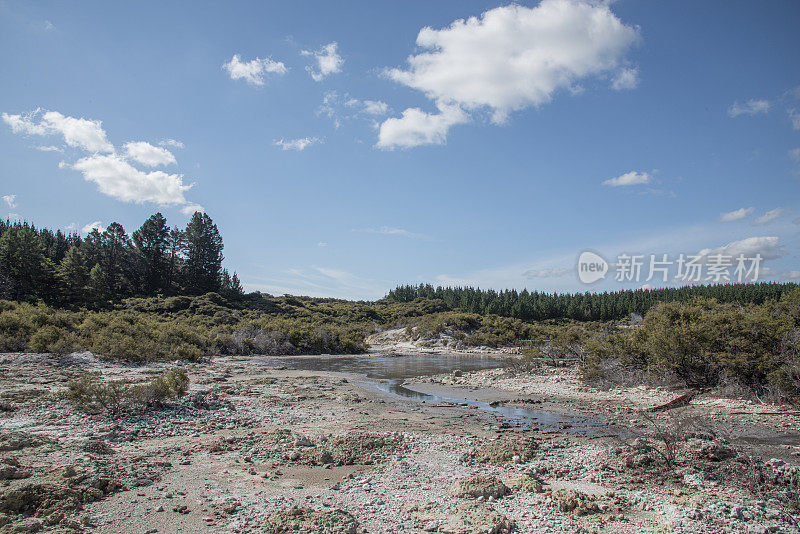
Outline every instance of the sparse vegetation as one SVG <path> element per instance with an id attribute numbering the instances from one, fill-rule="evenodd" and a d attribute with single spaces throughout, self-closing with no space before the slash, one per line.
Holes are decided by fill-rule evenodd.
<path id="1" fill-rule="evenodd" d="M 127 413 L 139 413 L 151 408 L 162 406 L 164 402 L 186 395 L 189 385 L 189 378 L 183 370 L 169 370 L 145 383 L 139 384 L 133 384 L 117 380 L 106 381 L 96 375 L 87 373 L 78 379 L 70 382 L 65 397 L 77 408 L 88 413 L 103 413 L 109 416 L 117 416 Z"/>

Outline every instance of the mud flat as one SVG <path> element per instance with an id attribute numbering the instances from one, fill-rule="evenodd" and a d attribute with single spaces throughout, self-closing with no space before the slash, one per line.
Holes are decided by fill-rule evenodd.
<path id="1" fill-rule="evenodd" d="M 551 370 L 536 373 L 505 368 L 448 371 L 435 376 L 389 380 L 350 370 L 297 369 L 292 360 L 224 358 L 204 363 L 133 367 L 103 362 L 86 353 L 58 359 L 43 355 L 7 354 L 0 357 L 0 532 L 389 532 L 513 533 L 519 532 L 798 532 L 798 418 L 786 410 L 700 396 L 685 408 L 650 414 L 641 410 L 671 399 L 677 392 L 643 389 L 600 391 L 582 386 L 569 371 Z M 87 371 L 136 384 L 177 365 L 192 380 L 189 394 L 142 412 L 116 416 L 80 412 L 63 396 L 68 383 Z M 421 394 L 417 398 L 379 385 L 393 384 Z M 517 407 L 530 418 L 513 418 L 501 406 Z"/>

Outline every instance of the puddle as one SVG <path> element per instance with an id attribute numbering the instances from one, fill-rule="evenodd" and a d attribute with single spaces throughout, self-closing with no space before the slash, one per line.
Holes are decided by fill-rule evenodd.
<path id="1" fill-rule="evenodd" d="M 352 356 L 301 356 L 263 357 L 258 360 L 268 367 L 284 367 L 295 370 L 353 373 L 365 376 L 364 385 L 387 393 L 425 404 L 447 404 L 466 405 L 494 416 L 499 422 L 513 427 L 563 431 L 576 433 L 599 434 L 608 432 L 608 428 L 600 419 L 535 409 L 502 405 L 493 406 L 486 402 L 469 399 L 451 397 L 417 391 L 403 384 L 406 379 L 453 372 L 454 370 L 469 371 L 501 367 L 505 365 L 503 359 L 495 356 L 423 355 L 391 356 L 383 355 Z"/>

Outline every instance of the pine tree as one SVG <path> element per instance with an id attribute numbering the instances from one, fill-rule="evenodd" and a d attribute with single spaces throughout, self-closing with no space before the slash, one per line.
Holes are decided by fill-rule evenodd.
<path id="1" fill-rule="evenodd" d="M 45 255 L 36 232 L 31 227 L 23 226 L 10 228 L 5 231 L 0 239 L 0 270 L 5 287 L 0 292 L 7 294 L 11 298 L 17 300 L 24 300 L 44 296 L 43 290 L 52 283 L 48 278 L 52 276 L 52 267 Z"/>
<path id="2" fill-rule="evenodd" d="M 102 255 L 101 266 L 106 279 L 106 285 L 113 298 L 121 298 L 129 294 L 134 281 L 130 279 L 136 275 L 132 272 L 130 261 L 131 243 L 122 225 L 113 221 L 102 234 Z"/>
<path id="3" fill-rule="evenodd" d="M 223 246 L 222 239 L 216 226 L 206 213 L 195 212 L 185 230 L 186 246 L 186 283 L 189 293 L 199 294 L 209 292 L 220 291 L 220 282 L 221 268 L 223 257 L 222 252 Z"/>
<path id="4" fill-rule="evenodd" d="M 169 291 L 180 289 L 180 276 L 186 250 L 185 233 L 176 227 L 171 229 L 169 233 L 168 244 L 168 263 L 166 281 L 166 286 Z"/>
<path id="5" fill-rule="evenodd" d="M 167 282 L 168 277 L 169 261 L 167 250 L 169 246 L 170 230 L 165 219 L 161 213 L 156 213 L 147 219 L 138 230 L 132 233 L 133 241 L 142 264 L 142 271 L 141 276 L 143 293 L 150 296 L 168 287 Z"/>
<path id="6" fill-rule="evenodd" d="M 77 303 L 85 301 L 86 295 L 86 287 L 89 281 L 89 273 L 81 250 L 76 246 L 72 246 L 67 251 L 58 269 L 57 273 L 65 301 L 69 303 Z"/>

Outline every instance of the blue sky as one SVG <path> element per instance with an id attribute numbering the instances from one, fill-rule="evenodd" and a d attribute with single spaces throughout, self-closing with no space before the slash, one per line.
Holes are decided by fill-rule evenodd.
<path id="1" fill-rule="evenodd" d="M 471 1 L 404 2 L 100 3 L 0 1 L 0 177 L 1 214 L 55 228 L 81 229 L 118 221 L 131 233 L 149 215 L 160 210 L 171 224 L 183 226 L 194 209 L 205 209 L 222 231 L 227 266 L 238 271 L 248 290 L 372 299 L 398 284 L 423 282 L 566 291 L 600 290 L 663 284 L 643 279 L 617 283 L 612 274 L 589 287 L 579 282 L 574 267 L 581 251 L 594 250 L 614 265 L 618 254 L 762 254 L 761 279 L 800 280 L 800 4 L 793 2 L 661 2 L 622 0 L 608 4 L 558 0 L 514 4 Z"/>

